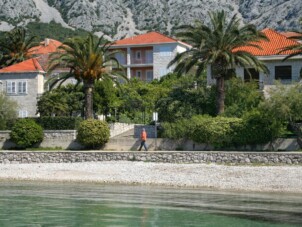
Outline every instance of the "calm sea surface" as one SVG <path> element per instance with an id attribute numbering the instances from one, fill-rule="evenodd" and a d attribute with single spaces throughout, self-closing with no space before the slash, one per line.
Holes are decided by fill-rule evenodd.
<path id="1" fill-rule="evenodd" d="M 215 191 L 208 191 L 197 189 L 187 189 L 141 186 L 105 185 L 97 184 L 16 182 L 0 182 L 0 226 L 76 226 L 174 226 L 220 226 L 229 227 L 243 226 L 247 227 L 268 226 L 302 226 L 302 195 L 267 193 L 235 193 Z"/>

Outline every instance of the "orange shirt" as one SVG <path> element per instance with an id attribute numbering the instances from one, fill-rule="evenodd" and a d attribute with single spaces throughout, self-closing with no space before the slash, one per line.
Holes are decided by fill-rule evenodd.
<path id="1" fill-rule="evenodd" d="M 147 137 L 147 135 L 146 131 L 142 131 L 141 134 L 141 140 L 146 141 Z"/>

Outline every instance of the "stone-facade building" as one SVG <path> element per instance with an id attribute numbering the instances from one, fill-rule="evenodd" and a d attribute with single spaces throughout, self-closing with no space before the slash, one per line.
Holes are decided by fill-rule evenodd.
<path id="1" fill-rule="evenodd" d="M 17 102 L 18 106 L 18 117 L 32 117 L 37 116 L 37 99 L 45 90 L 44 85 L 47 79 L 51 75 L 47 75 L 47 71 L 49 60 L 49 55 L 57 50 L 57 49 L 62 43 L 58 41 L 50 39 L 46 39 L 37 46 L 30 49 L 29 53 L 32 57 L 32 58 L 16 64 L 0 69 L 0 92 L 2 92 Z M 55 74 L 60 70 L 52 72 Z"/>
<path id="2" fill-rule="evenodd" d="M 135 77 L 140 79 L 144 81 L 151 81 L 154 79 L 158 79 L 167 74 L 173 70 L 173 68 L 168 68 L 168 64 L 177 54 L 187 50 L 192 47 L 185 43 L 179 41 L 175 39 L 164 35 L 157 32 L 151 32 L 120 40 L 115 42 L 111 47 L 112 50 L 116 50 L 120 51 L 115 56 L 119 62 L 126 70 L 127 77 L 130 79 Z"/>

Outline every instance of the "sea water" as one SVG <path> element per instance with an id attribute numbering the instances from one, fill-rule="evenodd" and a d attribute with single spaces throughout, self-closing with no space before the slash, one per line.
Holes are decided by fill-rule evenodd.
<path id="1" fill-rule="evenodd" d="M 151 186 L 110 185 L 86 183 L 53 183 L 31 182 L 14 182 L 0 181 L 0 225 L 9 227 L 20 226 L 110 226 L 114 227 L 121 226 L 219 226 L 229 227 L 243 226 L 247 227 L 268 226 L 302 226 L 302 194 L 227 192 L 206 189 L 191 189 Z"/>

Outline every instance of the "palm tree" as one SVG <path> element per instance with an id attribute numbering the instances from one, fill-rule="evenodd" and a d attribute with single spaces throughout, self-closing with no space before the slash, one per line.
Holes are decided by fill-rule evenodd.
<path id="1" fill-rule="evenodd" d="M 295 56 L 301 55 L 302 53 L 302 32 L 297 32 L 297 35 L 290 37 L 290 39 L 293 39 L 298 41 L 299 40 L 301 41 L 296 43 L 298 44 L 291 45 L 287 47 L 282 49 L 279 53 L 283 53 L 287 51 L 289 51 L 292 53 L 288 55 L 283 59 L 283 61 L 287 61 L 286 60 Z"/>
<path id="2" fill-rule="evenodd" d="M 258 31 L 254 25 L 250 25 L 240 26 L 240 21 L 235 14 L 228 22 L 224 11 L 222 11 L 209 13 L 210 21 L 209 27 L 201 22 L 196 22 L 194 26 L 186 25 L 180 27 L 181 31 L 176 35 L 182 40 L 192 45 L 192 49 L 186 51 L 177 55 L 170 63 L 169 66 L 176 65 L 175 70 L 174 71 L 179 74 L 187 73 L 194 68 L 197 76 L 200 76 L 209 64 L 211 67 L 212 77 L 216 79 L 217 91 L 216 105 L 217 107 L 217 114 L 222 114 L 224 111 L 225 92 L 224 88 L 225 80 L 227 77 L 229 69 L 232 69 L 236 66 L 247 67 L 252 67 L 259 71 L 267 72 L 268 71 L 264 64 L 248 52 L 238 49 L 241 47 L 248 46 L 260 48 L 256 42 L 262 39 L 267 39 L 263 33 Z"/>
<path id="3" fill-rule="evenodd" d="M 84 105 L 85 108 L 84 113 L 86 119 L 93 118 L 93 90 L 95 81 L 107 78 L 116 82 L 117 77 L 127 78 L 122 74 L 123 70 L 119 66 L 118 61 L 114 58 L 115 52 L 108 51 L 112 43 L 105 41 L 101 36 L 97 41 L 91 33 L 85 38 L 73 38 L 66 41 L 59 47 L 56 53 L 54 53 L 50 56 L 51 60 L 50 59 L 49 73 L 58 68 L 68 68 L 69 72 L 50 79 L 48 82 L 52 87 L 59 83 L 59 86 L 70 78 L 75 78 L 79 83 L 83 83 L 85 96 Z M 113 72 L 111 68 L 115 66 L 115 70 Z"/>
<path id="4" fill-rule="evenodd" d="M 0 42 L 0 47 L 2 52 L 1 65 L 4 66 L 8 66 L 25 60 L 29 58 L 30 58 L 30 56 L 29 49 L 39 44 L 35 41 L 36 37 L 34 36 L 29 37 L 27 36 L 25 28 L 21 27 L 18 27 L 8 32 L 6 32 L 4 37 Z"/>

